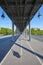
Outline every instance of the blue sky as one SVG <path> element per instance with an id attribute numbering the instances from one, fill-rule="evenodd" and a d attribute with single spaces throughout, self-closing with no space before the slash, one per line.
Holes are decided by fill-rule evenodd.
<path id="1" fill-rule="evenodd" d="M 31 21 L 31 28 L 38 28 L 43 29 L 43 4 L 41 7 L 37 12 Z M 12 22 L 8 16 L 6 14 L 0 6 L 0 28 L 3 27 L 9 28 L 12 29 Z M 39 18 L 38 19 L 38 14 L 39 10 L 42 16 Z M 5 18 L 4 19 L 1 17 L 2 13 L 3 12 L 4 12 Z M 14 28 L 16 28 L 15 25 Z M 28 26 L 27 27 L 28 29 Z"/>
<path id="2" fill-rule="evenodd" d="M 43 5 L 42 5 L 35 15 L 31 21 L 31 27 L 34 28 L 38 28 L 43 29 Z M 39 18 L 38 19 L 38 14 L 40 10 L 41 17 Z"/>
<path id="3" fill-rule="evenodd" d="M 0 6 L 0 29 L 2 27 L 11 28 L 12 24 L 11 26 L 12 21 L 10 19 L 6 14 Z M 4 19 L 1 17 L 2 13 L 3 12 L 4 12 L 5 18 Z"/>

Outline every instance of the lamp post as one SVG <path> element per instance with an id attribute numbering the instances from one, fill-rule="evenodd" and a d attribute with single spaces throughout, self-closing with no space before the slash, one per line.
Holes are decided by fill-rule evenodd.
<path id="1" fill-rule="evenodd" d="M 31 41 L 31 28 L 30 21 L 26 24 L 28 24 L 29 30 L 29 37 L 28 41 Z"/>
<path id="2" fill-rule="evenodd" d="M 3 12 L 1 16 L 4 20 L 5 16 L 4 13 Z"/>
<path id="3" fill-rule="evenodd" d="M 39 11 L 38 13 L 38 18 L 42 17 L 41 16 L 41 13 Z"/>

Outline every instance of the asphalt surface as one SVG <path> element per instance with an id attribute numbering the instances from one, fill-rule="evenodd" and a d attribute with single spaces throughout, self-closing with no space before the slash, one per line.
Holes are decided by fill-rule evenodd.
<path id="1" fill-rule="evenodd" d="M 10 49 L 13 45 L 14 44 L 12 41 L 12 36 L 4 36 L 0 38 L 0 62 L 1 62 Z M 18 39 L 19 36 L 14 36 L 14 42 Z"/>
<path id="2" fill-rule="evenodd" d="M 32 35 L 32 39 L 33 38 L 42 42 L 43 42 L 43 35 Z"/>
<path id="3" fill-rule="evenodd" d="M 43 65 L 43 42 L 40 41 L 33 38 L 31 38 L 31 41 L 29 41 L 25 40 L 27 39 L 27 35 L 26 38 L 23 34 L 16 40 L 18 41 L 14 42 L 14 44 L 10 51 L 7 55 L 5 59 L 4 57 L 4 59 L 1 63 L 1 65 Z"/>

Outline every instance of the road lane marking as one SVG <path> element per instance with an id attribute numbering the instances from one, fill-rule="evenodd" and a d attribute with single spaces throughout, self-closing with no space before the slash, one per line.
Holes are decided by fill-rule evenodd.
<path id="1" fill-rule="evenodd" d="M 21 48 L 21 57 L 22 55 L 22 47 Z M 22 42 L 21 45 L 22 46 Z"/>
<path id="2" fill-rule="evenodd" d="M 43 65 L 43 64 L 39 57 L 38 56 L 34 56 L 37 58 L 41 65 Z M 32 45 L 28 44 L 31 50 L 34 52 L 34 49 L 30 46 Z"/>
<path id="3" fill-rule="evenodd" d="M 16 44 L 13 44 L 11 48 L 7 53 L 3 59 L 0 64 L 2 65 L 2 64 L 9 54 L 12 50 L 15 45 Z M 17 39 L 16 41 L 14 43 L 16 43 Z M 15 34 L 15 36 L 16 36 L 16 35 Z M 19 39 L 19 38 L 18 37 L 18 39 Z M 11 41 L 12 43 L 12 40 Z"/>
<path id="4" fill-rule="evenodd" d="M 2 65 L 2 64 L 9 54 L 12 50 L 15 45 L 16 44 L 12 45 L 11 49 L 10 49 L 3 59 L 0 64 Z"/>
<path id="5" fill-rule="evenodd" d="M 7 57 L 11 51 L 12 48 L 13 50 L 13 45 L 12 47 L 9 51 L 5 56 L 1 62 L 1 65 L 2 65 L 2 64 Z"/>

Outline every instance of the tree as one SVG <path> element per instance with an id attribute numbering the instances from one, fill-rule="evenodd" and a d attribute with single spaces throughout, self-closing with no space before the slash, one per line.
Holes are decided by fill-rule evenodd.
<path id="1" fill-rule="evenodd" d="M 0 33 L 6 35 L 10 35 L 12 32 L 12 30 L 7 28 L 1 28 L 1 29 Z"/>

